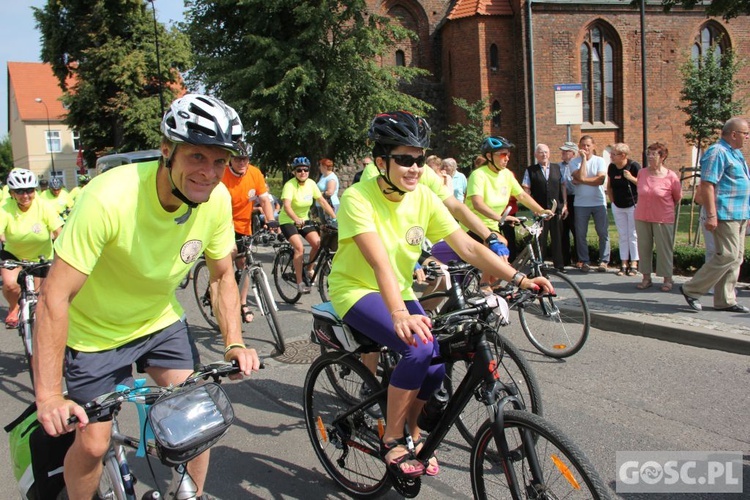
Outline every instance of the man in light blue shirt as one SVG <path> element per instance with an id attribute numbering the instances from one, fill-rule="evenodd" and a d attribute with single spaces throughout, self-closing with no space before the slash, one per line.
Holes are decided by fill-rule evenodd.
<path id="1" fill-rule="evenodd" d="M 606 272 L 610 254 L 610 245 L 608 231 L 608 219 L 606 207 L 605 186 L 607 171 L 607 165 L 602 157 L 594 155 L 595 143 L 593 137 L 584 134 L 579 141 L 579 157 L 572 160 L 570 166 L 572 181 L 575 186 L 574 212 L 575 216 L 575 237 L 577 250 L 582 273 L 591 271 L 587 239 L 588 220 L 593 216 L 599 241 L 600 260 L 596 270 L 600 272 Z"/>
<path id="2" fill-rule="evenodd" d="M 744 245 L 750 210 L 750 172 L 741 150 L 750 135 L 750 127 L 745 119 L 734 117 L 723 125 L 721 139 L 710 147 L 701 159 L 701 189 L 703 193 L 705 216 L 704 228 L 714 234 L 715 254 L 698 271 L 693 278 L 680 288 L 690 308 L 699 312 L 702 308 L 698 298 L 714 287 L 714 310 L 736 313 L 750 313 L 750 309 L 737 303 L 735 289 L 744 255 Z"/>
<path id="3" fill-rule="evenodd" d="M 452 181 L 453 193 L 456 199 L 462 203 L 464 202 L 466 190 L 467 190 L 467 177 L 457 169 L 457 161 L 453 158 L 446 158 L 442 160 L 442 166 L 445 172 L 451 177 Z"/>

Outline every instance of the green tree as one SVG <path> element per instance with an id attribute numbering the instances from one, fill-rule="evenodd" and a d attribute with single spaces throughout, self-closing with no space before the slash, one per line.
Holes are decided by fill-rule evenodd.
<path id="1" fill-rule="evenodd" d="M 7 175 L 13 167 L 13 157 L 10 137 L 6 134 L 0 142 L 0 181 L 5 182 Z"/>
<path id="2" fill-rule="evenodd" d="M 742 112 L 742 101 L 733 100 L 738 88 L 744 83 L 735 79 L 742 63 L 732 50 L 719 51 L 717 46 L 713 46 L 697 59 L 691 57 L 680 66 L 683 82 L 680 100 L 687 104 L 677 107 L 689 116 L 685 123 L 691 130 L 684 135 L 689 144 L 698 146 L 701 151 L 717 139 L 718 132 L 726 120 Z"/>
<path id="3" fill-rule="evenodd" d="M 375 113 L 394 109 L 406 109 L 421 113 L 428 109 L 428 104 L 399 91 L 400 85 L 425 72 L 416 68 L 384 66 L 381 61 L 390 59 L 394 43 L 413 35 L 399 25 L 390 23 L 388 19 L 367 12 L 365 0 L 247 0 L 240 3 L 232 0 L 189 0 L 185 31 L 189 34 L 197 65 L 190 75 L 210 92 L 220 97 L 237 109 L 248 132 L 248 141 L 254 145 L 254 160 L 267 171 L 282 170 L 293 156 L 303 154 L 315 159 L 325 156 L 343 162 L 366 151 L 366 129 Z"/>
<path id="4" fill-rule="evenodd" d="M 157 147 L 160 138 L 159 127 L 161 112 L 158 83 L 161 78 L 165 105 L 169 104 L 181 86 L 180 70 L 190 67 L 191 57 L 188 38 L 174 27 L 168 30 L 161 24 L 157 25 L 161 72 L 157 71 L 155 35 L 152 13 L 145 0 L 49 0 L 43 8 L 33 8 L 37 26 L 42 35 L 42 60 L 50 64 L 63 92 L 62 101 L 69 111 L 64 122 L 80 134 L 88 163 L 93 164 L 97 155 L 113 150 L 125 151 Z"/>
<path id="5" fill-rule="evenodd" d="M 501 112 L 488 111 L 489 98 L 479 100 L 473 103 L 469 103 L 463 98 L 453 98 L 453 103 L 464 112 L 465 121 L 449 125 L 445 132 L 450 138 L 451 144 L 457 151 L 456 156 L 460 167 L 471 168 L 474 159 L 485 136 L 485 125 Z"/>
<path id="6" fill-rule="evenodd" d="M 687 114 L 688 118 L 685 123 L 691 129 L 684 135 L 688 143 L 697 146 L 699 159 L 704 149 L 716 140 L 719 132 L 725 122 L 742 111 L 742 102 L 733 99 L 742 83 L 735 79 L 741 65 L 734 52 L 729 49 L 722 53 L 715 44 L 697 58 L 689 57 L 680 67 L 683 80 L 683 88 L 681 92 L 681 100 L 686 104 L 677 108 Z M 695 205 L 691 203 L 690 212 L 691 221 L 688 232 L 688 240 L 694 246 L 699 243 L 700 233 L 697 229 L 693 232 Z M 691 184 L 694 193 L 695 177 Z"/>
<path id="7" fill-rule="evenodd" d="M 662 0 L 662 4 L 667 12 L 676 6 L 681 6 L 687 9 L 692 9 L 697 5 L 705 8 L 706 15 L 713 16 L 722 16 L 728 20 L 742 15 L 746 15 L 750 14 L 750 0 L 713 0 L 707 4 L 700 0 Z M 634 0 L 633 3 L 639 5 L 639 0 Z"/>

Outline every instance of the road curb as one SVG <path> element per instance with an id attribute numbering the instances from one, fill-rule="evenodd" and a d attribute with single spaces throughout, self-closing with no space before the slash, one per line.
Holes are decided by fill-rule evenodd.
<path id="1" fill-rule="evenodd" d="M 711 331 L 686 325 L 672 323 L 658 322 L 644 315 L 640 318 L 634 318 L 619 314 L 613 314 L 591 311 L 590 315 L 592 327 L 603 330 L 657 339 L 692 346 L 717 350 L 750 356 L 750 340 L 746 336 L 728 332 Z"/>

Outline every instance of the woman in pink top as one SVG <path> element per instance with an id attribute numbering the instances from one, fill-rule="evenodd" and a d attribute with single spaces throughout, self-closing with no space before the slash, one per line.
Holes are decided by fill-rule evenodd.
<path id="1" fill-rule="evenodd" d="M 641 259 L 642 282 L 635 286 L 639 289 L 645 289 L 652 286 L 651 274 L 653 270 L 653 261 L 652 256 L 655 245 L 657 258 L 656 275 L 664 277 L 661 291 L 669 292 L 673 285 L 673 243 L 675 212 L 675 206 L 683 196 L 679 179 L 675 173 L 663 166 L 668 154 L 668 150 L 665 144 L 657 142 L 650 145 L 647 149 L 647 167 L 639 171 L 637 178 L 638 200 L 634 214 L 639 252 Z"/>

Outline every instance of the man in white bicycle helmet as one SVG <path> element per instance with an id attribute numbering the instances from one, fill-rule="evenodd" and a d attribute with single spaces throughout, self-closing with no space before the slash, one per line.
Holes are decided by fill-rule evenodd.
<path id="1" fill-rule="evenodd" d="M 132 384 L 132 365 L 149 374 L 159 385 L 178 384 L 188 377 L 199 357 L 187 330 L 183 311 L 174 292 L 200 254 L 204 253 L 210 274 L 213 304 L 223 338 L 226 360 L 237 360 L 245 376 L 260 367 L 256 351 L 244 346 L 240 321 L 240 303 L 231 260 L 234 241 L 229 193 L 220 181 L 241 136 L 243 128 L 236 112 L 217 98 L 190 93 L 174 101 L 162 120 L 161 160 L 124 166 L 91 181 L 56 244 L 56 258 L 39 298 L 33 360 L 38 417 L 47 432 L 53 436 L 76 430 L 76 440 L 66 455 L 64 473 L 70 498 L 93 498 L 111 433 L 111 422 L 90 422 L 80 405 L 115 389 L 118 384 Z M 208 463 L 208 451 L 187 464 L 201 495 Z M 63 359 L 68 393 L 65 397 L 62 390 Z M 81 421 L 74 426 L 66 422 L 73 414 Z"/>

